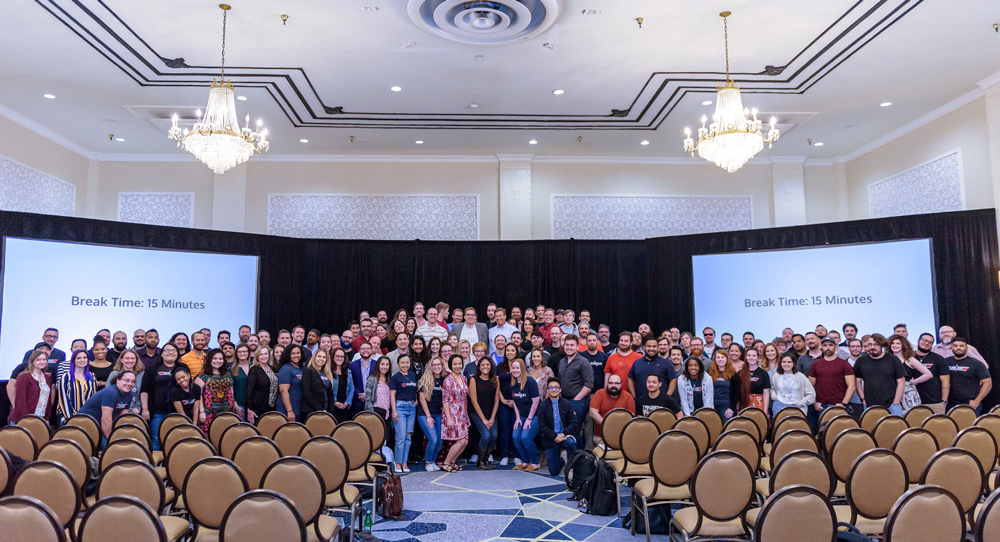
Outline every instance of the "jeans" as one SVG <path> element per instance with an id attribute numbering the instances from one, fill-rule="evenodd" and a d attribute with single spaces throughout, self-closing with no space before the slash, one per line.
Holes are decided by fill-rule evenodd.
<path id="1" fill-rule="evenodd" d="M 417 421 L 428 441 L 425 451 L 425 462 L 429 464 L 434 463 L 442 447 L 441 431 L 442 427 L 442 415 L 436 415 L 430 418 L 434 424 L 433 428 L 428 427 L 428 416 L 418 416 Z"/>
<path id="2" fill-rule="evenodd" d="M 567 436 L 563 442 L 559 443 L 553 442 L 553 446 L 546 450 L 546 454 L 550 476 L 557 476 L 562 469 L 565 463 L 560 456 L 561 449 L 565 449 L 568 459 L 576 450 L 576 439 L 572 436 Z"/>
<path id="3" fill-rule="evenodd" d="M 890 415 L 902 416 L 902 412 L 901 405 L 896 403 L 894 403 L 889 405 L 888 410 Z"/>
<path id="4" fill-rule="evenodd" d="M 496 445 L 498 438 L 498 424 L 494 423 L 491 428 L 487 428 L 484 420 L 480 418 L 478 414 L 474 410 L 469 412 L 469 417 L 476 426 L 480 435 L 479 448 L 484 450 L 490 446 Z M 479 460 L 486 460 L 486 457 L 480 457 Z"/>
<path id="5" fill-rule="evenodd" d="M 789 404 L 776 400 L 772 400 L 772 418 L 779 412 L 783 409 L 787 407 L 796 407 L 796 405 Z"/>
<path id="6" fill-rule="evenodd" d="M 581 400 L 571 400 L 570 402 L 573 408 L 576 420 L 579 422 L 577 433 L 574 434 L 575 442 L 579 445 L 583 443 L 582 432 L 583 430 L 584 420 L 589 411 L 590 405 L 590 398 L 589 396 Z M 569 424 L 568 421 L 564 421 L 565 426 Z"/>
<path id="7" fill-rule="evenodd" d="M 497 415 L 499 458 L 507 458 L 510 453 L 514 420 L 516 415 L 513 408 L 500 403 Z"/>
<path id="8" fill-rule="evenodd" d="M 415 401 L 400 401 L 396 400 L 396 412 L 398 415 L 398 421 L 394 422 L 395 432 L 395 437 L 394 456 L 395 462 L 400 463 L 405 465 L 411 444 L 412 434 L 416 416 Z"/>
<path id="9" fill-rule="evenodd" d="M 530 428 L 525 429 L 524 425 L 526 418 L 520 417 L 521 426 L 513 431 L 513 443 L 519 457 L 523 463 L 535 465 L 538 464 L 538 450 L 534 442 L 534 440 L 539 431 L 538 420 L 533 418 Z"/>
<path id="10" fill-rule="evenodd" d="M 152 442 L 152 451 L 160 451 L 160 443 L 159 428 L 162 422 L 167 416 L 167 414 L 151 414 L 150 426 Z"/>

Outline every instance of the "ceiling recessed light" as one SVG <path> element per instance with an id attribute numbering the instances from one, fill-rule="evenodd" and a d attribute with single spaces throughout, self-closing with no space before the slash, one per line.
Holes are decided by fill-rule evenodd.
<path id="1" fill-rule="evenodd" d="M 477 109 L 480 107 L 478 103 L 471 103 L 469 106 L 470 109 Z"/>
<path id="2" fill-rule="evenodd" d="M 237 96 L 237 99 L 241 101 L 245 101 L 248 99 L 244 96 L 240 95 L 241 96 Z"/>
<path id="3" fill-rule="evenodd" d="M 537 140 L 532 139 L 532 140 L 529 141 L 529 144 L 533 145 L 537 144 Z"/>
<path id="4" fill-rule="evenodd" d="M 647 140 L 642 140 L 640 144 L 644 146 L 648 145 L 651 143 Z"/>
<path id="5" fill-rule="evenodd" d="M 556 89 L 551 92 L 555 95 L 562 95 L 564 92 L 564 90 L 560 89 Z"/>
<path id="6" fill-rule="evenodd" d="M 55 95 L 51 94 L 44 94 L 43 97 L 47 99 L 55 99 L 56 97 Z"/>
<path id="7" fill-rule="evenodd" d="M 702 105 L 705 106 L 711 105 L 713 103 L 711 100 L 707 100 L 702 102 Z"/>
<path id="8" fill-rule="evenodd" d="M 424 141 L 422 140 L 418 140 L 414 142 L 419 145 L 424 144 Z"/>
<path id="9" fill-rule="evenodd" d="M 892 105 L 892 102 L 884 102 L 879 105 L 882 107 L 887 107 Z"/>
<path id="10" fill-rule="evenodd" d="M 310 141 L 307 139 L 299 139 L 300 143 L 307 143 Z"/>
<path id="11" fill-rule="evenodd" d="M 124 138 L 118 137 L 119 138 L 115 138 L 115 141 L 121 142 L 125 142 L 125 140 Z"/>
<path id="12" fill-rule="evenodd" d="M 394 92 L 399 92 L 402 90 L 401 87 L 397 86 L 394 86 L 390 88 Z"/>
<path id="13" fill-rule="evenodd" d="M 822 142 L 816 142 L 818 143 L 814 143 L 813 146 L 818 147 L 820 147 L 824 145 L 824 143 Z"/>

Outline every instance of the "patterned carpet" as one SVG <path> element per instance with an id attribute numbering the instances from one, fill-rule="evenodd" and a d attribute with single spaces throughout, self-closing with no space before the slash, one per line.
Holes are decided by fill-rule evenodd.
<path id="1" fill-rule="evenodd" d="M 546 474 L 520 472 L 508 469 L 485 472 L 473 469 L 457 473 L 431 472 L 415 472 L 402 476 L 405 499 L 404 521 L 383 520 L 377 516 L 372 533 L 386 541 L 409 542 L 462 542 L 501 541 L 532 542 L 565 541 L 638 542 L 644 540 L 643 536 L 632 537 L 621 525 L 621 520 L 614 516 L 592 516 L 577 508 L 576 502 L 566 500 L 569 494 L 561 477 L 551 477 Z M 627 513 L 627 492 L 623 496 L 623 510 Z M 654 540 L 666 541 L 667 537 L 659 534 Z"/>

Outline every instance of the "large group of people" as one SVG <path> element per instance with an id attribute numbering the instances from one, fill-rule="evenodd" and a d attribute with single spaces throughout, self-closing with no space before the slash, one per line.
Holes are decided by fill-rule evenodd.
<path id="1" fill-rule="evenodd" d="M 641 417 L 663 407 L 682 417 L 712 407 L 726 420 L 745 407 L 758 407 L 770 415 L 788 407 L 801 409 L 815 426 L 822 410 L 839 405 L 858 418 L 866 407 L 881 406 L 898 415 L 921 403 L 938 414 L 962 403 L 979 411 L 993 383 L 984 357 L 949 325 L 940 327 L 937 337 L 925 329 L 912 344 L 905 324 L 863 335 L 851 322 L 831 330 L 821 324 L 803 334 L 789 328 L 767 342 L 748 330 L 739 337 L 707 327 L 698 334 L 672 327 L 656 335 L 647 323 L 618 333 L 614 343 L 609 325 L 592 325 L 589 311 L 559 310 L 543 306 L 505 309 L 490 303 L 483 323 L 474 307 L 452 309 L 446 302 L 427 307 L 417 302 L 411 310 L 363 312 L 341 332 L 327 333 L 297 325 L 274 333 L 242 324 L 235 337 L 227 330 L 175 331 L 165 343 L 156 329 L 134 330 L 131 347 L 126 332 L 101 329 L 91 340 L 73 339 L 68 354 L 57 348 L 58 330 L 48 328 L 12 374 L 7 389 L 11 405 L 10 423 L 34 413 L 57 426 L 79 413 L 98 419 L 106 438 L 119 414 L 132 411 L 150 422 L 154 449 L 159 446 L 158 426 L 169 413 L 180 412 L 205 428 L 222 412 L 232 412 L 252 423 L 267 412 L 277 411 L 298 422 L 321 410 L 344 422 L 360 411 L 374 411 L 385 421 L 396 472 L 409 472 L 409 462 L 423 462 L 426 470 L 460 471 L 473 461 L 480 470 L 513 462 L 516 470 L 535 471 L 546 465 L 550 475 L 558 474 L 574 450 L 602 445 L 604 415 L 619 407 Z"/>

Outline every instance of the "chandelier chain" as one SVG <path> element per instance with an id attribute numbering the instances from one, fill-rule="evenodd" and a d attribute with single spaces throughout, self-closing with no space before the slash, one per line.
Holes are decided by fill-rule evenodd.
<path id="1" fill-rule="evenodd" d="M 726 72 L 726 79 L 727 83 L 730 79 L 729 68 L 728 41 L 728 17 L 724 17 L 724 24 L 725 46 Z M 224 48 L 224 41 L 223 46 Z"/>
<path id="2" fill-rule="evenodd" d="M 227 11 L 224 9 L 223 29 L 222 38 L 222 47 L 221 70 L 221 76 L 224 81 L 225 52 L 226 26 L 227 15 Z M 727 54 L 727 60 L 728 58 L 728 52 Z M 727 61 L 727 67 L 728 65 L 728 59 Z M 728 66 L 727 68 L 727 74 L 728 72 Z"/>

